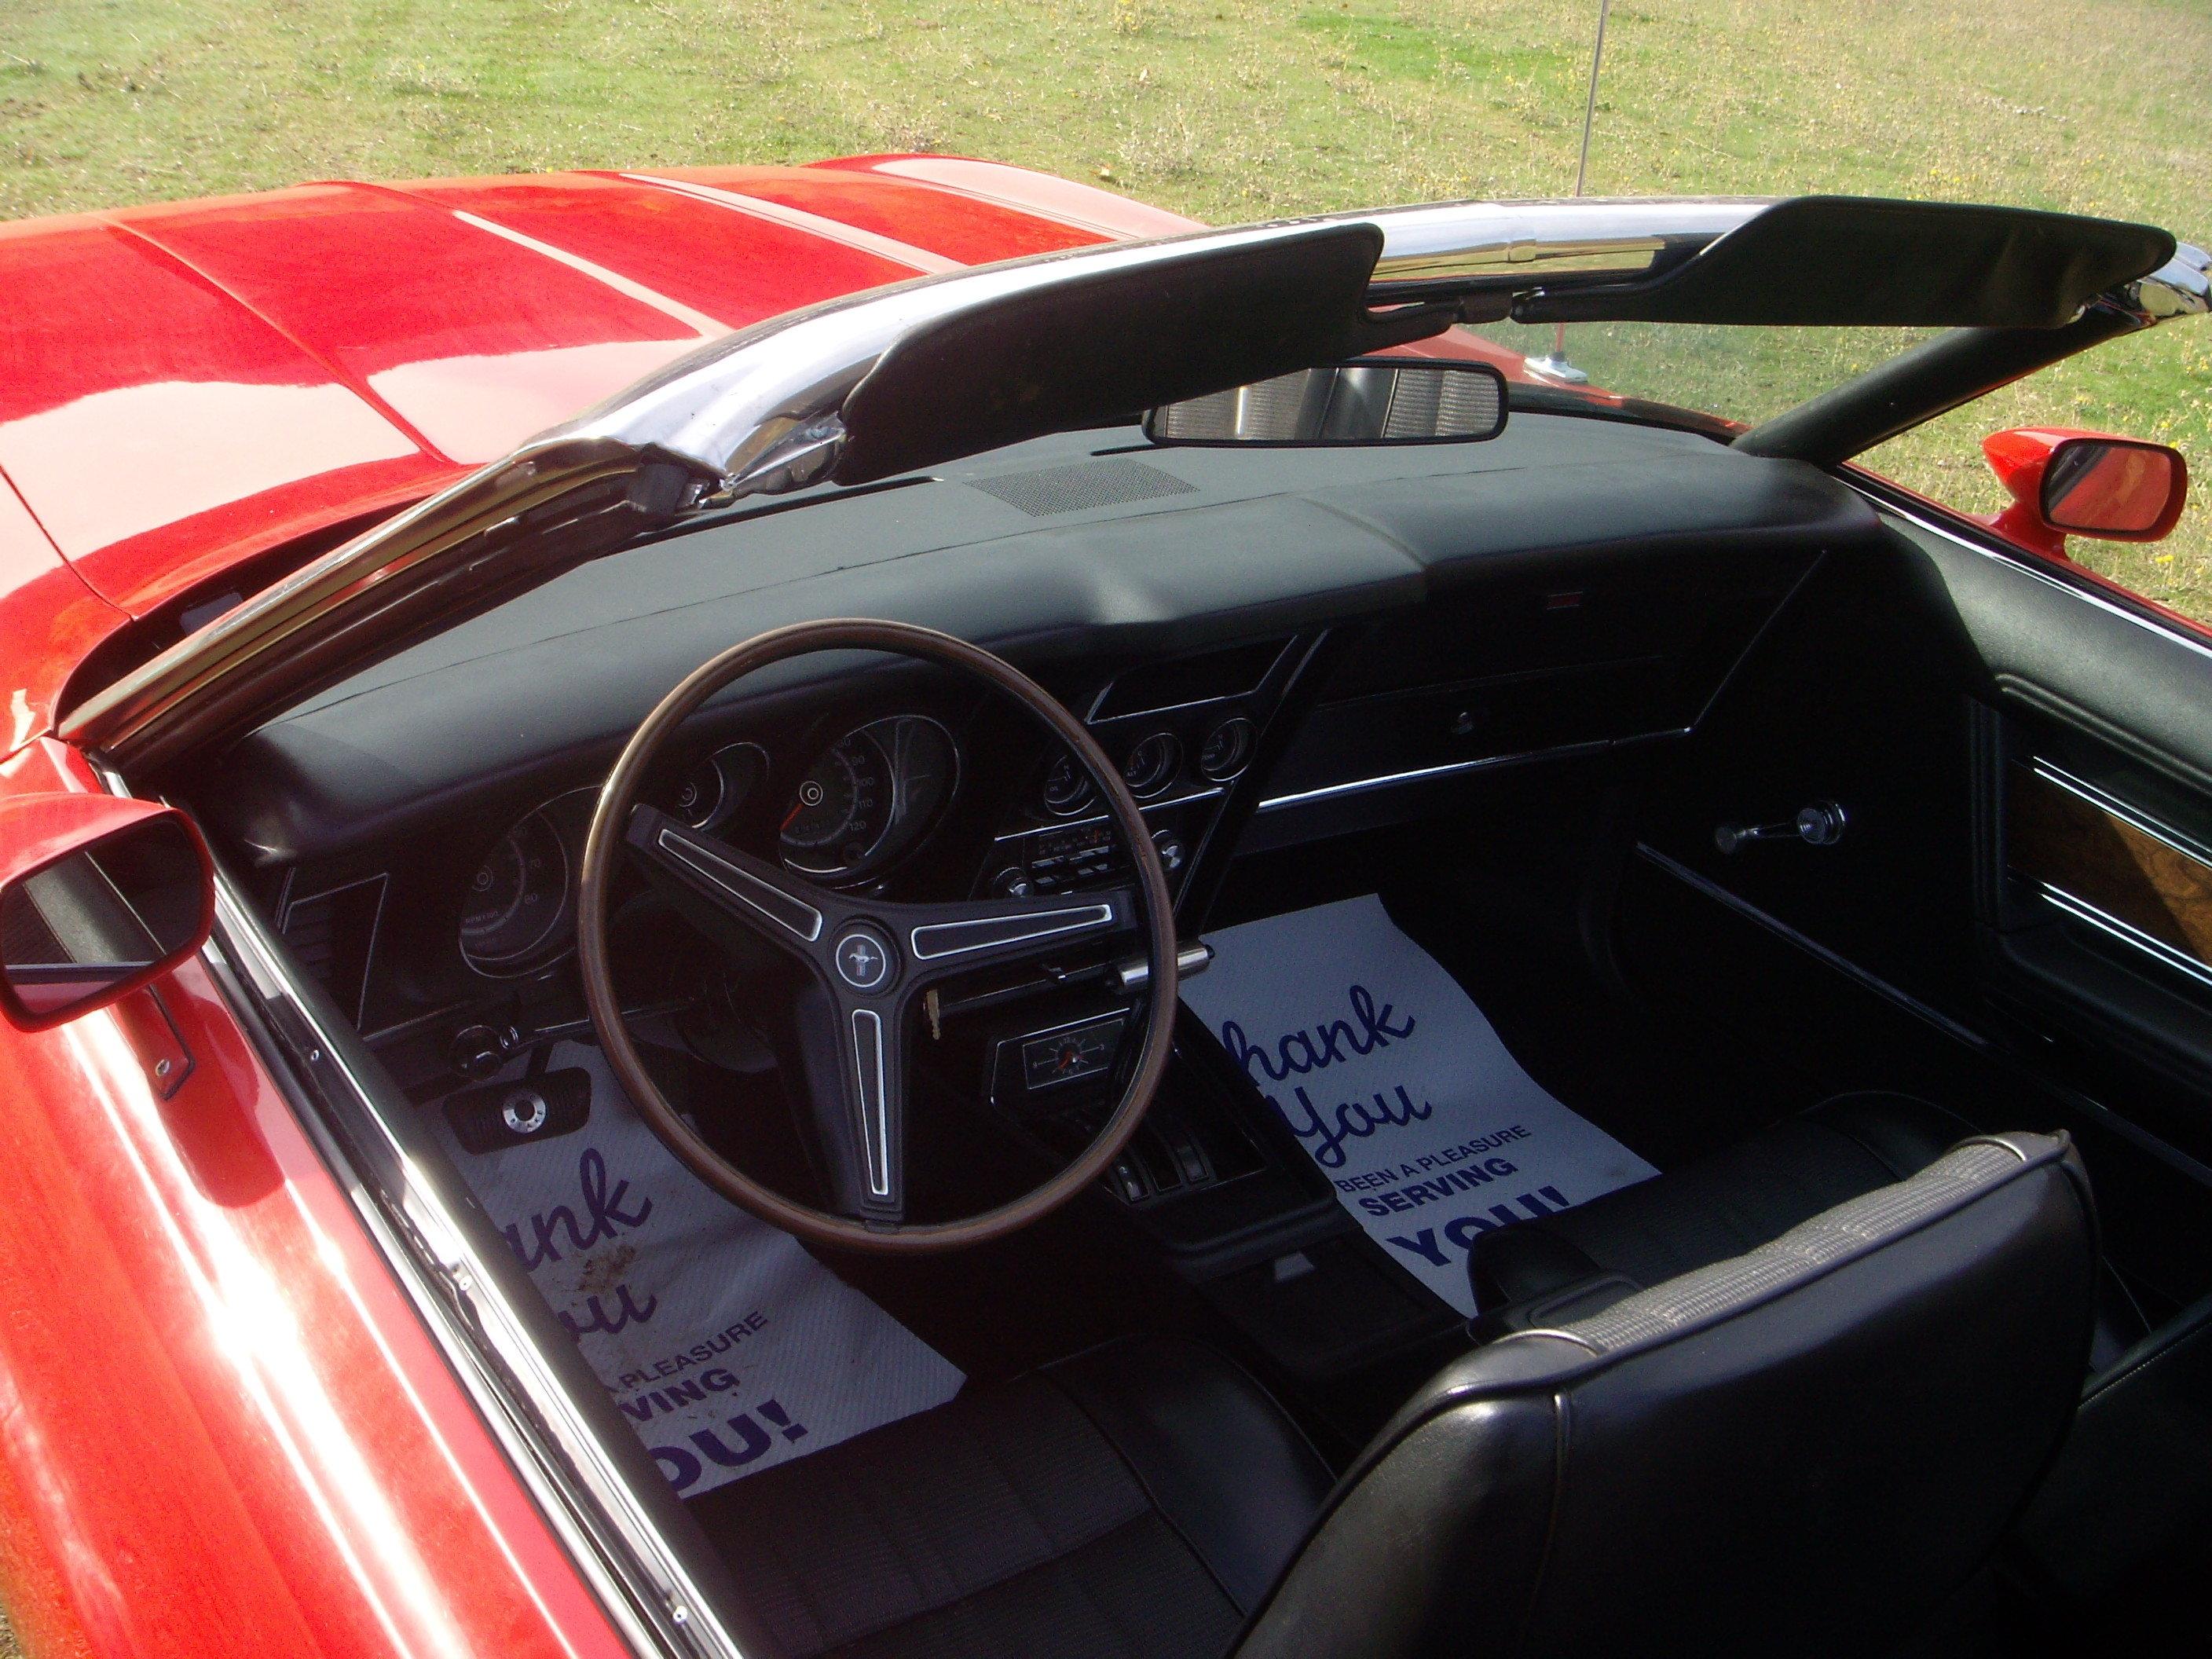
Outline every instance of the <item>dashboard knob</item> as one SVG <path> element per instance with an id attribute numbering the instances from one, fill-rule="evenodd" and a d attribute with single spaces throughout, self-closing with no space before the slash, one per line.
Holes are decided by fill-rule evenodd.
<path id="1" fill-rule="evenodd" d="M 1000 872 L 990 882 L 990 890 L 996 896 L 1024 898 L 1032 896 L 1036 890 L 1035 884 L 1028 872 L 1021 868 L 1011 866 Z"/>
<path id="2" fill-rule="evenodd" d="M 492 1076 L 507 1062 L 511 1047 L 509 1036 L 488 1025 L 479 1024 L 465 1026 L 455 1033 L 448 1043 L 447 1058 L 453 1069 L 466 1076 L 480 1079 Z"/>
<path id="3" fill-rule="evenodd" d="M 1186 847 L 1181 836 L 1176 831 L 1164 830 L 1154 834 L 1153 842 L 1164 871 L 1170 874 L 1179 872 L 1186 859 Z"/>

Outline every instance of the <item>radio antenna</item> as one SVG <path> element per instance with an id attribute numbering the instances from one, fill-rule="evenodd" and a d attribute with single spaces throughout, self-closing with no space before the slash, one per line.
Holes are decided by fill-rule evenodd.
<path id="1" fill-rule="evenodd" d="M 1577 199 L 1583 197 L 1610 0 L 1600 0 L 1600 9 L 1586 97 L 1586 105 L 1573 195 Z M 1568 362 L 1565 353 L 1565 323 L 1556 325 L 1554 344 L 1550 354 L 1532 361 L 1529 366 L 1553 379 L 1571 384 L 1587 384 L 1589 375 Z"/>

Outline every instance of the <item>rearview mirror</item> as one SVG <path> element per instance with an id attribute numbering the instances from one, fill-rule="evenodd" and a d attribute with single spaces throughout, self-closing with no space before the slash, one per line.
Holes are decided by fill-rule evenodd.
<path id="1" fill-rule="evenodd" d="M 2063 538 L 2069 533 L 2110 540 L 2146 542 L 2161 539 L 2173 529 L 2186 503 L 2188 468 L 2181 453 L 2166 446 L 2095 433 L 2062 428 L 2022 428 L 1996 433 L 1983 441 L 1984 454 L 2014 501 L 1995 521 L 1995 528 L 2037 550 L 2063 556 Z"/>
<path id="2" fill-rule="evenodd" d="M 173 969 L 198 951 L 212 926 L 213 886 L 211 863 L 199 836 L 182 813 L 154 804 L 102 796 L 42 795 L 12 801 L 0 817 L 0 845 L 8 848 L 8 867 L 0 875 L 0 1012 L 18 1029 L 40 1030 L 107 1006 Z"/>
<path id="3" fill-rule="evenodd" d="M 1179 445 L 1340 446 L 1478 441 L 1498 436 L 1506 419 L 1506 380 L 1498 368 L 1483 362 L 1370 357 L 1303 371 L 1152 410 L 1143 422 L 1145 433 L 1157 443 Z"/>

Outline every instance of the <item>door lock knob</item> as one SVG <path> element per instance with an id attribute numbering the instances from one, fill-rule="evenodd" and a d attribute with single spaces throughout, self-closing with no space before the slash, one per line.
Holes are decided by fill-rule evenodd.
<path id="1" fill-rule="evenodd" d="M 1840 804 L 1832 801 L 1818 801 L 1802 808 L 1790 821 L 1765 824 L 1721 824 L 1714 831 L 1715 845 L 1723 854 L 1732 854 L 1748 843 L 1759 841 L 1795 839 L 1812 847 L 1831 847 L 1841 840 L 1849 823 L 1848 813 Z"/>

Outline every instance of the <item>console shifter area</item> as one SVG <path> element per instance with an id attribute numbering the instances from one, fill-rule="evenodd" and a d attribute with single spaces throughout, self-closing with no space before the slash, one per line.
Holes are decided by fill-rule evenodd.
<path id="1" fill-rule="evenodd" d="M 1090 1144 L 1116 1096 L 1130 1035 L 1131 1012 L 1121 986 L 1093 981 L 972 1013 L 945 1030 L 939 1054 L 955 1076 L 981 1074 L 985 1098 L 1012 1130 L 1059 1162 Z M 1212 1100 L 1192 1098 L 1185 1089 L 1164 1088 L 1129 1146 L 1101 1183 L 1115 1200 L 1146 1211 L 1228 1184 L 1262 1166 L 1262 1152 L 1235 1116 Z"/>

